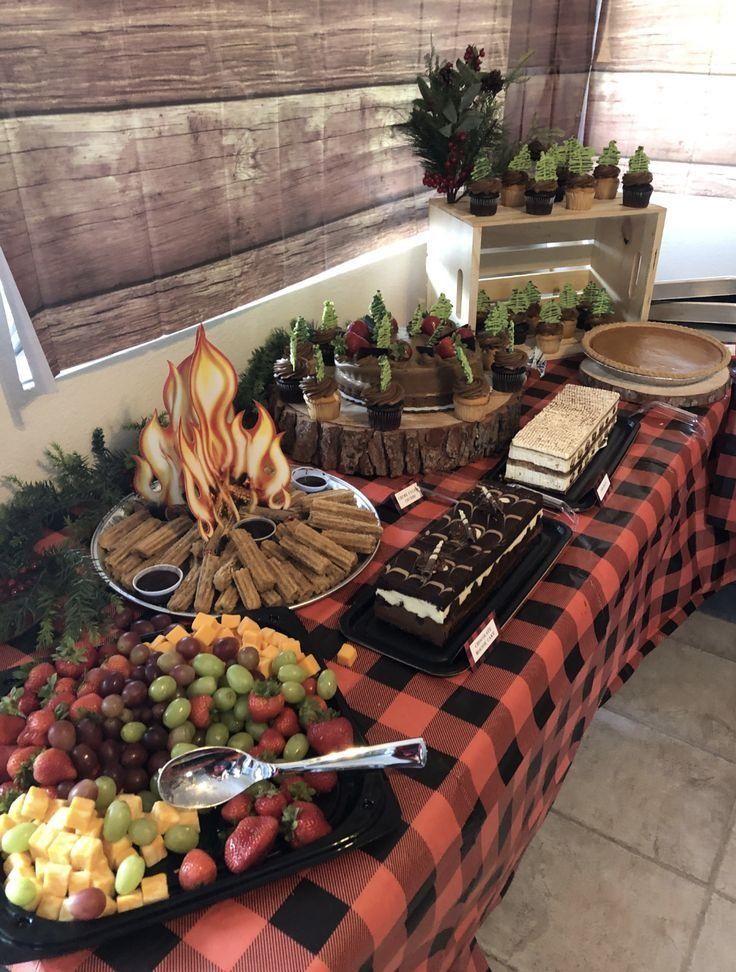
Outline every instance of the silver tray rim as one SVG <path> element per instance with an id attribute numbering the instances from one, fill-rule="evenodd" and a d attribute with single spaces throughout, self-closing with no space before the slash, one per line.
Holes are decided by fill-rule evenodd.
<path id="1" fill-rule="evenodd" d="M 96 527 L 90 543 L 91 560 L 95 569 L 108 586 L 127 601 L 158 613 L 165 612 L 173 617 L 186 618 L 196 618 L 196 612 L 179 612 L 168 609 L 165 604 L 156 604 L 146 601 L 124 588 L 109 576 L 105 570 L 99 543 L 99 537 L 106 528 L 127 515 L 125 505 L 140 499 L 135 493 L 130 493 L 121 499 L 117 505 L 108 511 Z M 357 578 L 371 562 L 377 554 L 381 541 L 380 536 L 372 552 L 359 561 L 354 570 L 336 585 L 314 597 L 296 604 L 286 605 L 291 611 L 306 607 L 334 594 Z M 362 491 L 352 484 L 328 472 L 318 470 L 328 481 L 328 489 L 349 489 L 356 497 L 358 507 L 372 512 L 380 526 L 382 525 L 375 507 Z M 247 609 L 240 612 L 247 614 Z"/>

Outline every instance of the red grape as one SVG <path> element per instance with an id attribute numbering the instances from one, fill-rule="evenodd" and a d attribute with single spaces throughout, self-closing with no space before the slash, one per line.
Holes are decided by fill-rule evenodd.
<path id="1" fill-rule="evenodd" d="M 176 647 L 177 651 L 184 659 L 189 660 L 193 658 L 198 654 L 204 651 L 204 645 L 195 637 L 187 636 L 179 640 Z"/>
<path id="2" fill-rule="evenodd" d="M 124 745 L 120 759 L 121 765 L 125 768 L 132 766 L 141 766 L 145 764 L 148 758 L 148 752 L 142 743 L 129 743 Z"/>
<path id="3" fill-rule="evenodd" d="M 168 731 L 161 725 L 154 725 L 147 729 L 142 738 L 142 743 L 149 752 L 155 752 L 166 748 L 168 740 Z"/>
<path id="4" fill-rule="evenodd" d="M 89 779 L 99 775 L 100 765 L 98 758 L 94 750 L 88 744 L 80 743 L 72 751 L 71 758 L 74 765 L 81 777 Z"/>
<path id="5" fill-rule="evenodd" d="M 145 665 L 149 658 L 151 651 L 149 646 L 139 642 L 131 651 L 129 657 L 132 665 Z"/>
<path id="6" fill-rule="evenodd" d="M 118 718 L 123 711 L 124 705 L 121 695 L 117 694 L 111 694 L 102 699 L 101 708 L 102 715 L 106 718 Z"/>
<path id="7" fill-rule="evenodd" d="M 135 632 L 129 631 L 119 637 L 117 644 L 118 653 L 128 656 L 133 648 L 138 644 L 140 640 L 138 635 Z"/>
<path id="8" fill-rule="evenodd" d="M 64 751 L 70 753 L 76 744 L 77 739 L 77 735 L 75 727 L 70 721 L 63 720 L 53 723 L 49 728 L 47 737 L 50 746 Z"/>
<path id="9" fill-rule="evenodd" d="M 191 684 L 196 677 L 196 673 L 193 667 L 187 664 L 177 664 L 171 671 L 170 673 L 179 686 L 185 687 Z"/>
<path id="10" fill-rule="evenodd" d="M 147 763 L 147 769 L 151 776 L 155 775 L 170 759 L 170 753 L 166 750 L 159 750 L 150 756 Z"/>
<path id="11" fill-rule="evenodd" d="M 164 713 L 168 704 L 168 700 L 167 702 L 160 702 L 156 703 L 151 707 L 152 715 L 152 719 L 159 723 L 162 721 Z"/>
<path id="12" fill-rule="evenodd" d="M 104 765 L 118 762 L 122 748 L 122 744 L 119 739 L 106 739 L 100 748 L 100 757 Z"/>
<path id="13" fill-rule="evenodd" d="M 125 780 L 125 771 L 119 762 L 111 762 L 103 764 L 103 774 L 112 778 L 116 785 L 118 792 L 123 791 Z"/>
<path id="14" fill-rule="evenodd" d="M 103 730 L 101 724 L 97 721 L 88 717 L 84 717 L 76 726 L 77 741 L 88 746 L 93 750 L 99 749 L 103 742 Z"/>
<path id="15" fill-rule="evenodd" d="M 122 690 L 121 695 L 125 706 L 134 707 L 142 705 L 148 696 L 148 690 L 145 681 L 134 680 L 128 682 Z"/>
<path id="16" fill-rule="evenodd" d="M 123 785 L 126 792 L 137 793 L 148 788 L 149 782 L 149 774 L 143 767 L 137 766 L 125 768 L 122 772 Z"/>
<path id="17" fill-rule="evenodd" d="M 122 691 L 126 683 L 125 678 L 121 672 L 111 671 L 103 677 L 100 687 L 100 693 L 103 697 L 111 695 L 119 695 Z"/>
<path id="18" fill-rule="evenodd" d="M 238 653 L 240 647 L 239 642 L 236 638 L 228 636 L 217 639 L 212 646 L 213 654 L 217 657 L 226 662 L 234 660 Z"/>
<path id="19" fill-rule="evenodd" d="M 143 619 L 136 621 L 130 626 L 130 630 L 139 636 L 144 636 L 151 633 L 155 630 L 154 626 L 150 621 Z"/>
<path id="20" fill-rule="evenodd" d="M 98 795 L 98 788 L 96 783 L 90 779 L 85 779 L 74 784 L 69 793 L 68 798 L 71 799 L 76 796 L 92 800 L 96 800 Z"/>
<path id="21" fill-rule="evenodd" d="M 110 740 L 118 740 L 123 723 L 119 717 L 109 717 L 104 719 L 103 724 L 103 731 L 107 741 Z"/>
<path id="22" fill-rule="evenodd" d="M 72 788 L 73 782 L 74 781 L 66 780 L 58 783 L 56 787 L 57 794 L 60 799 L 67 799 L 68 795 Z"/>
<path id="23" fill-rule="evenodd" d="M 154 630 L 162 630 L 170 626 L 172 622 L 172 619 L 170 615 L 165 613 L 157 613 L 151 617 L 150 622 L 154 626 Z"/>

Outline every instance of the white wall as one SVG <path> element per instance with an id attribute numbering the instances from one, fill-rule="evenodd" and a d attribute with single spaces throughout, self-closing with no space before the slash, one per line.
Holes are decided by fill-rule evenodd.
<path id="1" fill-rule="evenodd" d="M 660 281 L 726 276 L 736 277 L 736 199 L 716 197 L 690 196 L 654 192 L 651 201 L 667 208 L 665 226 L 656 279 Z"/>
<path id="2" fill-rule="evenodd" d="M 16 474 L 22 478 L 40 478 L 43 449 L 52 442 L 58 442 L 64 449 L 88 452 L 92 428 L 102 426 L 111 446 L 123 441 L 113 435 L 126 421 L 135 421 L 160 406 L 168 359 L 179 362 L 193 349 L 194 327 L 172 336 L 158 339 L 138 349 L 121 353 L 58 378 L 56 393 L 35 399 L 23 412 L 24 429 L 16 429 L 4 407 L 0 407 L 0 475 Z M 286 325 L 296 315 L 319 319 L 324 299 L 334 299 L 340 320 L 364 315 L 377 288 L 382 290 L 386 303 L 400 322 L 409 319 L 419 299 L 425 299 L 425 236 L 418 236 L 355 261 L 207 323 L 208 336 L 242 371 L 251 353 L 274 327 Z"/>

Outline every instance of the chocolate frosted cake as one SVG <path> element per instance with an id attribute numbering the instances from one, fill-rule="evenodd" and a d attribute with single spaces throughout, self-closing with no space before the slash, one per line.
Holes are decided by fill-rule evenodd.
<path id="1" fill-rule="evenodd" d="M 386 564 L 378 580 L 374 611 L 378 618 L 433 644 L 442 646 L 468 617 L 473 614 L 521 559 L 541 527 L 542 509 L 538 495 L 518 485 L 477 485 L 466 493 L 453 508 L 436 520 Z"/>

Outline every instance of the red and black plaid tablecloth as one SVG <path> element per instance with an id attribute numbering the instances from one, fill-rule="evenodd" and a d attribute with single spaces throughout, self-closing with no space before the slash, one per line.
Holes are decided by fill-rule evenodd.
<path id="1" fill-rule="evenodd" d="M 708 524 L 708 463 L 727 409 L 725 401 L 701 412 L 699 433 L 655 413 L 644 418 L 637 438 L 614 476 L 603 506 L 580 516 L 572 539 L 476 670 L 445 680 L 422 675 L 362 648 L 353 670 L 336 667 L 340 686 L 371 743 L 423 734 L 431 751 L 425 771 L 390 776 L 402 813 L 402 824 L 392 836 L 272 885 L 143 932 L 141 936 L 41 964 L 46 970 L 231 970 L 366 972 L 370 970 L 467 970 L 487 968 L 473 937 L 484 916 L 498 903 L 524 851 L 553 802 L 584 733 L 601 702 L 633 672 L 643 656 L 680 623 L 705 594 L 736 577 L 736 537 Z M 335 626 L 361 584 L 372 582 L 384 561 L 444 508 L 426 500 L 386 528 L 381 552 L 357 583 L 298 613 L 330 654 L 342 641 Z M 526 416 L 539 409 L 575 372 L 576 364 L 557 363 L 525 392 Z M 493 465 L 489 460 L 445 476 L 427 477 L 445 492 L 460 493 Z M 378 505 L 403 482 L 380 480 L 358 483 Z"/>

